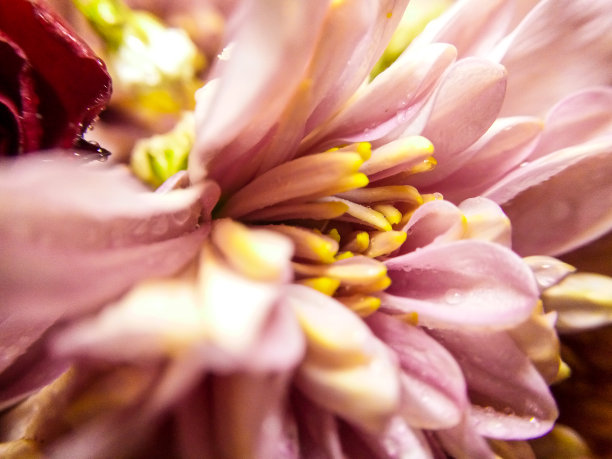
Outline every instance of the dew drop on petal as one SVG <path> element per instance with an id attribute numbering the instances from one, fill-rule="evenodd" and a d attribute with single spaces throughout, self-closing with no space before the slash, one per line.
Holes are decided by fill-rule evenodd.
<path id="1" fill-rule="evenodd" d="M 462 295 L 461 291 L 460 291 L 456 289 L 449 289 L 445 294 L 445 300 L 448 304 L 453 305 L 459 304 L 462 300 L 463 295 Z"/>

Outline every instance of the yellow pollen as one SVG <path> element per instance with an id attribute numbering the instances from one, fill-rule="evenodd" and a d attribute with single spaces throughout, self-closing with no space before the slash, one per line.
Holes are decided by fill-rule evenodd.
<path id="1" fill-rule="evenodd" d="M 347 259 L 352 257 L 355 255 L 350 251 L 343 251 L 345 252 L 340 252 L 336 257 L 336 261 Z"/>
<path id="2" fill-rule="evenodd" d="M 371 156 L 372 152 L 371 145 L 369 142 L 359 142 L 357 145 L 356 152 L 360 155 L 363 160 L 363 161 L 367 161 Z"/>
<path id="3" fill-rule="evenodd" d="M 341 248 L 346 251 L 351 251 L 361 253 L 365 251 L 369 246 L 370 242 L 370 238 L 369 233 L 362 231 L 354 233 L 348 238 L 348 242 Z"/>
<path id="4" fill-rule="evenodd" d="M 394 225 L 400 222 L 402 218 L 402 213 L 395 207 L 389 204 L 378 204 L 371 207 L 381 213 L 388 220 L 391 225 Z"/>
<path id="5" fill-rule="evenodd" d="M 418 321 L 419 317 L 417 312 L 412 312 L 410 313 L 397 315 L 393 316 L 396 317 L 401 320 L 409 324 L 414 326 L 418 325 Z"/>
<path id="6" fill-rule="evenodd" d="M 327 234 L 327 236 L 333 239 L 337 242 L 339 243 L 341 238 L 339 233 L 337 229 L 336 228 L 332 228 Z"/>
<path id="7" fill-rule="evenodd" d="M 336 297 L 336 299 L 342 303 L 362 318 L 370 315 L 380 308 L 381 302 L 380 298 L 372 296 L 362 295 L 351 295 L 353 296 Z"/>
<path id="8" fill-rule="evenodd" d="M 392 12 L 388 12 L 386 15 L 386 16 L 389 20 L 391 18 L 393 14 Z"/>
<path id="9" fill-rule="evenodd" d="M 318 277 L 316 278 L 310 278 L 298 280 L 297 283 L 310 287 L 324 294 L 329 296 L 333 296 L 340 284 L 339 280 L 328 277 Z"/>

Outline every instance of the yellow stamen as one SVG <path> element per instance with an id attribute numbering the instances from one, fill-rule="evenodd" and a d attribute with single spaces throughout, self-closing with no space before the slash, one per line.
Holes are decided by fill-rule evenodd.
<path id="1" fill-rule="evenodd" d="M 358 153 L 342 152 L 323 153 L 306 156 L 283 163 L 265 172 L 231 196 L 220 212 L 222 216 L 240 217 L 266 207 L 284 202 L 288 204 L 313 200 L 317 198 L 345 191 L 355 187 L 365 186 L 368 182 L 367 176 L 357 171 L 363 162 Z"/>
<path id="2" fill-rule="evenodd" d="M 343 251 L 345 252 L 340 252 L 336 257 L 336 261 L 347 259 L 352 257 L 355 255 L 350 251 Z"/>
<path id="3" fill-rule="evenodd" d="M 349 235 L 348 242 L 341 248 L 344 250 L 360 253 L 364 252 L 369 247 L 370 241 L 370 237 L 368 233 L 364 231 L 354 232 L 350 237 Z"/>
<path id="4" fill-rule="evenodd" d="M 317 220 L 327 220 L 336 218 L 342 215 L 348 210 L 348 206 L 341 202 L 316 202 L 289 204 L 282 204 L 269 207 L 253 212 L 241 218 L 245 221 L 262 221 L 267 222 L 308 219 Z"/>
<path id="5" fill-rule="evenodd" d="M 324 294 L 332 297 L 340 285 L 340 281 L 329 277 L 317 277 L 315 278 L 311 278 L 303 279 L 296 281 L 296 283 L 310 287 Z"/>
<path id="6" fill-rule="evenodd" d="M 337 279 L 341 281 L 342 285 L 353 286 L 373 284 L 381 279 L 386 277 L 386 267 L 380 262 L 373 259 L 358 255 L 346 259 L 337 261 L 331 264 L 319 265 L 304 264 L 295 262 L 292 263 L 295 272 L 306 277 L 329 277 Z"/>
<path id="7" fill-rule="evenodd" d="M 404 231 L 389 231 L 385 232 L 376 232 L 371 235 L 369 248 L 366 252 L 365 255 L 373 258 L 389 254 L 400 248 L 406 239 L 407 235 Z"/>
<path id="8" fill-rule="evenodd" d="M 389 204 L 377 204 L 371 207 L 378 212 L 382 213 L 387 220 L 388 220 L 391 225 L 395 225 L 401 221 L 402 217 L 402 213 L 395 207 Z"/>
<path id="9" fill-rule="evenodd" d="M 326 234 L 330 237 L 339 243 L 341 239 L 340 235 L 337 229 L 335 228 L 333 228 Z"/>
<path id="10" fill-rule="evenodd" d="M 398 167 L 402 170 L 421 163 L 432 155 L 434 148 L 432 143 L 424 137 L 418 136 L 411 136 L 391 142 L 380 147 L 373 151 L 371 157 L 362 166 L 360 170 L 370 176 L 380 173 L 380 178 L 399 172 Z M 381 172 L 389 170 L 389 174 L 384 174 Z"/>
<path id="11" fill-rule="evenodd" d="M 370 315 L 380 308 L 381 302 L 380 298 L 372 296 L 362 295 L 353 295 L 351 296 L 336 297 L 336 299 L 342 303 L 362 318 Z"/>
<path id="12" fill-rule="evenodd" d="M 386 186 L 355 189 L 339 194 L 338 197 L 357 203 L 365 204 L 377 202 L 406 202 L 415 205 L 422 205 L 423 199 L 415 187 L 408 185 L 398 185 L 396 186 Z"/>
<path id="13" fill-rule="evenodd" d="M 348 208 L 345 214 L 337 219 L 355 222 L 355 219 L 359 223 L 376 228 L 377 229 L 385 231 L 390 231 L 392 228 L 390 224 L 386 219 L 383 214 L 372 209 L 337 197 L 332 197 L 324 199 L 327 201 L 334 202 L 342 202 L 346 204 Z"/>
<path id="14" fill-rule="evenodd" d="M 273 255 L 275 248 L 281 238 L 277 233 L 265 230 L 252 230 L 241 224 L 229 219 L 223 219 L 215 221 L 211 236 L 215 245 L 232 267 L 247 277 L 258 280 L 269 281 L 280 279 L 282 266 L 278 262 Z"/>
<path id="15" fill-rule="evenodd" d="M 318 234 L 311 230 L 304 228 L 285 225 L 272 225 L 263 227 L 280 233 L 290 238 L 294 242 L 295 256 L 322 263 L 332 263 L 338 250 L 338 242 L 330 237 Z"/>

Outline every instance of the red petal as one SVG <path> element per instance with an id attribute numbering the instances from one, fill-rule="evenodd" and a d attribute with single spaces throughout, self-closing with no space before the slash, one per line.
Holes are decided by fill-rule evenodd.
<path id="1" fill-rule="evenodd" d="M 111 89 L 110 78 L 102 61 L 96 57 L 92 50 L 71 31 L 58 16 L 48 10 L 42 1 L 28 0 L 12 0 L 0 3 L 0 30 L 16 45 L 24 52 L 33 70 L 36 93 L 40 99 L 39 112 L 41 117 L 40 122 L 43 131 L 41 142 L 37 147 L 46 148 L 57 146 L 64 147 L 71 147 L 75 137 L 81 134 L 99 113 L 110 97 Z M 28 84 L 20 84 L 21 98 L 25 106 L 30 104 L 32 95 L 28 93 Z M 31 126 L 27 122 L 25 136 L 29 137 L 31 133 Z"/>

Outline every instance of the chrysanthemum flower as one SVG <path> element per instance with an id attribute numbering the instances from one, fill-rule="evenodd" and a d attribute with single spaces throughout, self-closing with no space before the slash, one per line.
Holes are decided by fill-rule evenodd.
<path id="1" fill-rule="evenodd" d="M 538 303 L 542 277 L 510 249 L 510 222 L 497 204 L 483 197 L 450 203 L 425 182 L 434 172 L 483 139 L 504 106 L 506 83 L 513 70 L 481 57 L 456 58 L 462 47 L 427 40 L 427 33 L 370 83 L 367 78 L 399 19 L 407 1 L 242 1 L 228 25 L 227 43 L 196 101 L 196 137 L 187 172 L 173 176 L 155 193 L 144 193 L 123 170 L 32 159 L 2 170 L 2 213 L 4 326 L 23 339 L 2 338 L 8 353 L 2 397 L 5 406 L 32 393 L 30 398 L 4 416 L 6 451 L 31 451 L 42 447 L 56 457 L 103 457 L 130 454 L 194 457 L 429 457 L 447 454 L 457 457 L 492 457 L 497 454 L 531 454 L 527 443 L 511 442 L 544 435 L 558 414 L 547 384 L 559 376 L 559 361 L 553 314 L 543 314 Z M 542 1 L 538 7 L 548 19 L 552 1 Z M 35 186 L 41 198 L 34 201 L 24 192 Z M 531 31 L 529 15 L 516 29 Z M 470 2 L 459 2 L 455 14 L 470 6 Z M 519 19 L 500 15 L 514 25 Z"/>

